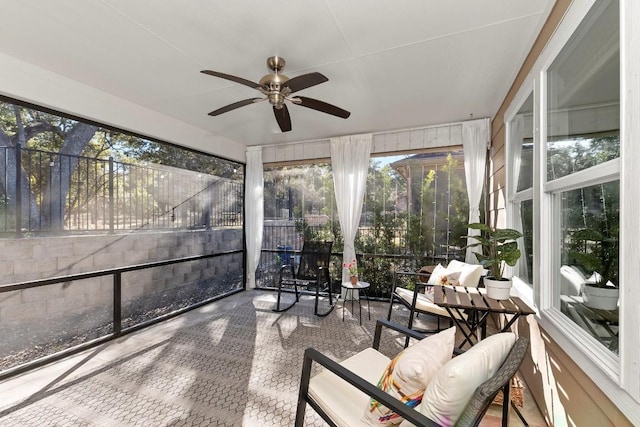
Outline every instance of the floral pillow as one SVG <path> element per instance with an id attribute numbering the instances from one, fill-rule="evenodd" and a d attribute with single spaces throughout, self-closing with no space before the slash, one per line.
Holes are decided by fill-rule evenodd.
<path id="1" fill-rule="evenodd" d="M 445 268 L 439 263 L 434 269 L 427 283 L 433 285 L 448 285 L 455 286 L 459 284 L 458 280 L 462 271 L 458 269 Z"/>
<path id="2" fill-rule="evenodd" d="M 452 357 L 456 328 L 452 327 L 437 334 L 425 338 L 402 351 L 388 364 L 378 383 L 378 387 L 411 407 L 415 407 L 420 404 L 426 387 L 437 372 Z M 362 420 L 372 426 L 398 425 L 403 419 L 400 415 L 384 406 L 374 399 L 370 399 Z"/>

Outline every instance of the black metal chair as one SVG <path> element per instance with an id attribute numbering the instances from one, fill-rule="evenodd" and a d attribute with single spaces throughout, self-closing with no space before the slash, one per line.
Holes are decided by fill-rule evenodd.
<path id="1" fill-rule="evenodd" d="M 358 419 L 364 411 L 365 405 L 361 402 L 355 402 L 346 384 L 353 386 L 366 396 L 371 397 L 399 414 L 414 425 L 421 426 L 435 427 L 440 425 L 417 410 L 408 406 L 380 389 L 374 383 L 379 376 L 368 380 L 339 363 L 312 348 L 305 350 L 297 407 L 295 427 L 303 427 L 304 417 L 307 403 L 331 426 L 339 426 L 344 424 L 345 419 L 354 418 L 348 414 L 356 414 Z M 529 339 L 522 337 L 518 338 L 495 374 L 479 386 L 475 390 L 454 426 L 477 426 L 480 422 L 499 391 L 503 392 L 502 414 L 503 418 L 503 426 L 507 424 L 510 402 L 510 380 L 517 372 L 527 351 Z M 378 350 L 380 343 L 382 326 L 386 327 L 413 338 L 422 339 L 424 335 L 380 318 L 377 322 L 372 349 Z M 335 375 L 326 375 L 320 383 L 315 383 L 311 375 L 313 361 Z M 327 394 L 331 394 L 333 399 L 345 403 L 342 408 L 330 408 L 325 406 Z M 351 366 L 355 366 L 363 372 L 371 368 L 370 364 L 357 362 L 351 361 Z M 373 360 L 368 349 L 356 354 L 355 358 L 363 355 L 362 360 Z M 378 371 L 383 371 L 386 362 L 379 367 Z"/>
<path id="2" fill-rule="evenodd" d="M 304 243 L 296 269 L 295 262 L 280 266 L 276 308 L 272 311 L 279 312 L 283 312 L 291 308 L 299 299 L 298 287 L 315 291 L 315 297 L 314 314 L 323 317 L 327 315 L 333 310 L 334 306 L 331 289 L 331 283 L 329 271 L 329 266 L 333 241 L 309 241 Z M 293 287 L 295 295 L 294 301 L 281 309 L 281 297 L 283 286 L 288 287 Z M 329 303 L 329 308 L 326 312 L 320 313 L 318 309 L 320 296 L 320 291 L 328 291 Z"/>
<path id="3" fill-rule="evenodd" d="M 394 303 L 399 303 L 409 310 L 408 328 L 418 332 L 427 334 L 436 333 L 453 325 L 453 321 L 447 311 L 434 303 L 429 292 L 434 287 L 427 282 L 433 270 L 433 266 L 426 266 L 417 271 L 395 271 L 394 278 L 387 316 L 387 320 L 391 320 Z M 414 327 L 415 317 L 420 314 L 436 317 L 437 325 L 435 329 L 418 329 Z M 398 286 L 398 279 L 402 276 L 414 277 L 413 290 Z M 441 327 L 441 320 L 445 320 L 446 324 Z M 410 342 L 407 336 L 405 347 Z"/>

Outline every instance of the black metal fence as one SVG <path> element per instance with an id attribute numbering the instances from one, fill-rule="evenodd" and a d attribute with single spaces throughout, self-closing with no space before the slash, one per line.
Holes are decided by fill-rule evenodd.
<path id="1" fill-rule="evenodd" d="M 386 234 L 387 239 L 390 233 L 397 244 L 395 251 L 383 250 L 367 242 L 380 240 L 375 227 L 361 226 L 356 235 L 356 248 L 358 265 L 363 279 L 371 284 L 369 295 L 375 298 L 385 299 L 389 298 L 396 271 L 416 271 L 420 266 L 441 263 L 446 264 L 453 259 L 463 260 L 465 253 L 458 248 L 443 248 L 441 253 L 432 255 L 414 254 L 404 251 L 403 241 L 408 230 L 403 227 L 399 227 Z M 342 272 L 342 243 L 339 236 L 331 235 L 326 226 L 296 226 L 295 221 L 277 220 L 265 222 L 263 230 L 263 246 L 256 276 L 257 287 L 266 288 L 278 287 L 280 265 L 296 264 L 298 255 L 306 238 L 334 240 L 334 252 L 331 257 L 330 270 L 334 292 L 339 292 Z"/>
<path id="2" fill-rule="evenodd" d="M 159 165 L 122 163 L 111 158 L 107 160 L 67 155 L 25 148 L 0 147 L 0 188 L 0 233 L 20 236 L 24 233 L 86 231 L 129 231 L 143 229 L 186 229 L 241 225 L 243 220 L 243 183 L 220 177 Z"/>

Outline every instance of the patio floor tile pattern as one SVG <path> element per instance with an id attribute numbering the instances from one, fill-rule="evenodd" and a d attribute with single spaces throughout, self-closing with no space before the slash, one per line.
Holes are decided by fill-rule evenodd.
<path id="1" fill-rule="evenodd" d="M 60 375 L 58 370 L 46 379 L 47 366 L 34 374 L 26 374 L 14 380 L 30 384 L 30 375 L 46 381 L 39 389 L 21 398 L 1 391 L 7 384 L 0 384 L 0 426 L 293 426 L 304 349 L 311 346 L 340 361 L 371 345 L 375 319 L 386 316 L 387 303 L 372 303 L 372 321 L 363 318 L 362 325 L 348 313 L 344 323 L 340 304 L 327 318 L 313 316 L 313 299 L 306 297 L 289 312 L 273 313 L 273 294 L 251 291 L 233 297 L 233 303 L 218 302 L 165 323 L 151 327 L 74 357 L 78 362 Z M 402 349 L 403 340 L 388 336 L 383 341 L 382 352 L 392 356 Z M 325 426 L 323 422 L 309 406 L 306 416 L 306 426 Z M 128 341 L 125 355 L 116 351 L 123 341 Z M 103 364 L 95 363 L 104 353 L 110 354 Z"/>

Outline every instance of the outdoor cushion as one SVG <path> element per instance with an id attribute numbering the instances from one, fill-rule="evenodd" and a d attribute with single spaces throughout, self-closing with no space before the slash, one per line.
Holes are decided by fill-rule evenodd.
<path id="1" fill-rule="evenodd" d="M 386 367 L 376 386 L 407 405 L 414 408 L 420 404 L 425 388 L 437 372 L 452 357 L 456 328 L 452 327 L 437 334 L 425 338 L 410 346 L 398 354 Z M 364 413 L 363 420 L 374 426 L 399 424 L 403 418 L 398 414 L 382 405 L 376 399 L 370 399 Z"/>
<path id="2" fill-rule="evenodd" d="M 516 341 L 516 335 L 510 332 L 506 332 L 489 336 L 472 347 L 467 351 L 448 362 L 441 368 L 427 387 L 420 408 L 420 412 L 435 421 L 443 425 L 454 425 L 477 388 L 496 373 Z"/>
<path id="3" fill-rule="evenodd" d="M 429 313 L 439 316 L 449 316 L 447 310 L 437 305 L 433 301 L 433 292 L 428 292 L 424 293 L 420 292 L 417 295 L 415 310 L 422 312 Z M 404 288 L 397 287 L 395 291 L 398 296 L 408 303 L 408 305 L 411 305 L 415 291 Z M 466 314 L 453 311 L 455 317 L 459 319 L 466 318 Z"/>
<path id="4" fill-rule="evenodd" d="M 427 283 L 431 285 L 457 285 L 461 270 L 457 269 L 453 269 L 445 268 L 439 263 L 434 269 Z"/>
<path id="5" fill-rule="evenodd" d="M 484 271 L 483 266 L 478 264 L 470 264 L 455 260 L 451 260 L 447 267 L 447 270 L 452 271 L 459 271 L 458 284 L 462 286 L 469 287 L 478 287 L 481 277 Z"/>
<path id="6" fill-rule="evenodd" d="M 369 396 L 328 371 L 323 371 L 311 379 L 309 385 L 309 394 L 328 414 L 340 426 L 368 426 L 362 419 L 362 412 L 354 410 L 354 408 L 365 408 L 368 404 Z M 340 363 L 343 366 L 372 384 L 376 385 L 382 373 L 391 360 L 371 347 L 364 350 Z"/>

